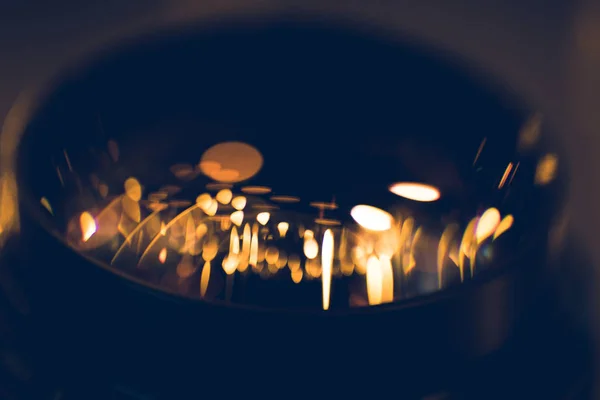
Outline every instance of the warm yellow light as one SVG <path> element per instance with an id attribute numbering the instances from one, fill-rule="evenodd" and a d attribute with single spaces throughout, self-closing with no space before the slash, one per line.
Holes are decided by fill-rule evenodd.
<path id="1" fill-rule="evenodd" d="M 375 231 L 385 231 L 391 228 L 393 221 L 393 217 L 387 212 L 381 209 L 367 205 L 358 205 L 353 207 L 350 213 L 352 217 L 359 225 L 368 230 Z"/>
<path id="2" fill-rule="evenodd" d="M 209 261 L 207 261 L 204 265 L 203 270 L 202 268 L 200 287 L 200 293 L 201 297 L 205 297 L 208 287 L 210 278 L 211 270 L 211 265 Z"/>
<path id="3" fill-rule="evenodd" d="M 334 252 L 334 237 L 330 228 L 324 234 L 322 245 L 321 259 L 322 271 L 322 303 L 324 311 L 329 309 L 330 297 L 331 284 L 332 268 Z"/>
<path id="4" fill-rule="evenodd" d="M 280 237 L 285 237 L 287 232 L 289 228 L 289 223 L 285 222 L 280 222 L 277 226 L 278 232 L 279 230 Z"/>
<path id="5" fill-rule="evenodd" d="M 242 211 L 236 211 L 231 214 L 230 219 L 236 226 L 241 226 L 242 223 L 244 218 L 244 212 Z"/>
<path id="6" fill-rule="evenodd" d="M 368 259 L 366 267 L 366 272 L 367 292 L 369 305 L 376 305 L 381 304 L 382 300 L 383 282 L 383 273 L 380 264 L 379 259 L 375 255 L 371 255 Z"/>
<path id="7" fill-rule="evenodd" d="M 91 214 L 87 212 L 83 212 L 80 217 L 80 226 L 82 234 L 82 242 L 86 242 L 93 236 L 97 229 L 96 223 L 94 219 Z"/>
<path id="8" fill-rule="evenodd" d="M 231 254 L 239 254 L 240 250 L 240 246 L 239 237 L 236 227 L 233 227 L 230 234 L 230 248 L 229 250 Z"/>
<path id="9" fill-rule="evenodd" d="M 222 204 L 226 205 L 227 204 L 232 200 L 232 193 L 230 189 L 221 189 L 216 195 L 216 200 Z"/>
<path id="10" fill-rule="evenodd" d="M 243 272 L 247 269 L 249 263 L 251 251 L 251 229 L 249 224 L 247 223 L 244 227 L 242 235 L 242 246 L 240 258 L 240 261 L 238 265 L 238 271 Z"/>
<path id="11" fill-rule="evenodd" d="M 233 198 L 231 202 L 231 204 L 235 209 L 240 211 L 244 209 L 246 205 L 247 201 L 246 197 L 242 196 L 238 196 L 234 198 Z"/>
<path id="12" fill-rule="evenodd" d="M 384 303 L 392 302 L 394 298 L 394 285 L 393 270 L 392 266 L 391 259 L 385 256 L 380 256 L 380 266 L 382 274 L 382 294 L 381 301 Z"/>
<path id="13" fill-rule="evenodd" d="M 279 258 L 279 250 L 275 247 L 268 247 L 265 252 L 265 259 L 268 264 L 271 264 L 276 265 Z"/>
<path id="14" fill-rule="evenodd" d="M 408 182 L 400 182 L 392 185 L 388 188 L 391 192 L 401 197 L 420 202 L 430 202 L 438 200 L 440 197 L 440 193 L 438 189 L 430 185 L 420 183 Z"/>
<path id="15" fill-rule="evenodd" d="M 126 180 L 124 184 L 125 193 L 131 200 L 136 201 L 140 201 L 142 196 L 142 189 L 140 184 L 137 179 L 136 179 L 132 177 Z"/>
<path id="16" fill-rule="evenodd" d="M 318 253 L 318 244 L 314 237 L 307 240 L 305 240 L 303 248 L 304 253 L 306 257 L 310 260 L 311 260 L 317 257 Z"/>
<path id="17" fill-rule="evenodd" d="M 215 216 L 218 210 L 218 203 L 215 199 L 211 199 L 211 203 L 210 204 L 207 208 L 206 210 L 202 210 L 209 216 Z"/>
<path id="18" fill-rule="evenodd" d="M 303 273 L 302 269 L 296 269 L 291 271 L 291 277 L 294 283 L 299 284 L 303 277 Z"/>
<path id="19" fill-rule="evenodd" d="M 256 267 L 258 262 L 258 226 L 255 224 L 252 229 L 252 232 L 250 245 L 250 249 L 249 264 L 254 267 Z"/>
<path id="20" fill-rule="evenodd" d="M 300 269 L 300 263 L 301 265 L 300 257 L 296 254 L 290 254 L 288 260 L 288 266 L 291 271 L 294 271 Z"/>
<path id="21" fill-rule="evenodd" d="M 206 193 L 199 195 L 196 199 L 196 203 L 200 209 L 206 212 L 206 210 L 210 207 L 212 203 L 212 199 L 210 195 Z"/>
<path id="22" fill-rule="evenodd" d="M 270 213 L 268 212 L 262 212 L 258 214 L 256 218 L 259 223 L 264 226 L 265 225 L 267 224 L 270 218 Z"/>
<path id="23" fill-rule="evenodd" d="M 477 223 L 475 234 L 477 244 L 481 243 L 493 234 L 500 223 L 501 217 L 500 212 L 495 208 L 488 208 L 482 215 Z"/>
<path id="24" fill-rule="evenodd" d="M 217 241 L 213 239 L 208 241 L 203 244 L 202 254 L 202 258 L 206 261 L 212 261 L 216 256 L 218 252 L 218 245 Z"/>
<path id="25" fill-rule="evenodd" d="M 164 248 L 159 252 L 159 254 L 158 258 L 160 263 L 163 264 L 166 262 L 167 254 L 167 250 L 168 249 Z"/>
<path id="26" fill-rule="evenodd" d="M 497 238 L 509 229 L 511 228 L 514 222 L 514 217 L 511 215 L 506 215 L 499 224 L 494 233 L 493 237 L 494 241 Z"/>
<path id="27" fill-rule="evenodd" d="M 553 154 L 547 154 L 540 159 L 538 164 L 536 168 L 535 177 L 535 183 L 539 185 L 546 185 L 553 181 L 556 176 L 557 172 L 558 162 L 558 157 Z"/>
<path id="28" fill-rule="evenodd" d="M 223 260 L 222 265 L 223 269 L 227 275 L 230 275 L 234 273 L 238 266 L 239 260 L 239 258 L 237 254 L 228 254 Z"/>

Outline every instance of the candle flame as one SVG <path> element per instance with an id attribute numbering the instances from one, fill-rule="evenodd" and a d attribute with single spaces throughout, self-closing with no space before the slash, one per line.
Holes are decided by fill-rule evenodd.
<path id="1" fill-rule="evenodd" d="M 264 226 L 265 225 L 267 224 L 270 218 L 270 213 L 268 212 L 262 212 L 258 214 L 256 218 L 259 223 Z"/>
<path id="2" fill-rule="evenodd" d="M 384 256 L 379 257 L 380 262 L 380 266 L 382 274 L 382 288 L 381 301 L 384 303 L 392 302 L 394 298 L 394 286 L 393 269 L 390 257 Z"/>
<path id="3" fill-rule="evenodd" d="M 514 218 L 512 215 L 506 215 L 499 224 L 495 231 L 493 237 L 493 241 L 513 226 Z"/>
<path id="4" fill-rule="evenodd" d="M 362 227 L 371 231 L 385 231 L 390 229 L 393 222 L 393 218 L 390 214 L 383 210 L 369 205 L 358 205 L 353 207 L 350 213 L 353 219 Z"/>
<path id="5" fill-rule="evenodd" d="M 376 305 L 381 304 L 382 300 L 383 282 L 383 273 L 380 264 L 379 259 L 375 255 L 371 255 L 368 259 L 366 267 L 366 272 L 367 292 L 369 305 Z"/>
<path id="6" fill-rule="evenodd" d="M 167 250 L 168 249 L 164 248 L 159 252 L 159 254 L 158 258 L 160 263 L 163 264 L 166 262 L 167 256 Z"/>
<path id="7" fill-rule="evenodd" d="M 476 243 L 479 245 L 494 233 L 501 221 L 500 212 L 495 208 L 488 208 L 482 215 L 479 220 L 475 231 Z"/>
<path id="8" fill-rule="evenodd" d="M 289 223 L 285 222 L 280 222 L 277 226 L 278 232 L 279 230 L 280 237 L 284 238 L 289 228 Z"/>
<path id="9" fill-rule="evenodd" d="M 244 216 L 244 212 L 239 210 L 234 212 L 230 215 L 230 220 L 237 226 L 241 226 L 241 225 L 243 222 Z"/>
<path id="10" fill-rule="evenodd" d="M 211 265 L 210 261 L 206 261 L 204 265 L 203 270 L 202 268 L 200 287 L 200 293 L 201 297 L 205 297 L 208 287 L 210 278 L 211 270 Z"/>
<path id="11" fill-rule="evenodd" d="M 87 212 L 83 212 L 80 217 L 80 226 L 82 234 L 82 241 L 87 242 L 95 233 L 97 229 L 96 223 L 94 219 L 91 214 Z"/>
<path id="12" fill-rule="evenodd" d="M 255 224 L 252 229 L 252 233 L 250 245 L 250 251 L 249 264 L 254 267 L 256 267 L 258 262 L 258 226 Z"/>
<path id="13" fill-rule="evenodd" d="M 332 273 L 332 267 L 334 252 L 334 237 L 331 229 L 327 229 L 323 237 L 321 257 L 322 273 L 322 293 L 323 309 L 328 311 L 330 302 L 331 279 Z"/>
<path id="14" fill-rule="evenodd" d="M 241 211 L 245 208 L 247 201 L 246 197 L 242 196 L 238 196 L 234 198 L 233 198 L 231 202 L 231 204 L 235 210 Z"/>

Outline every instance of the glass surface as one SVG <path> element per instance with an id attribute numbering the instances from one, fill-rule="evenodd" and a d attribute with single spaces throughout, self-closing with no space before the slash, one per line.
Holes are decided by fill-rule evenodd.
<path id="1" fill-rule="evenodd" d="M 529 114 L 456 66 L 455 62 L 408 45 L 338 27 L 307 23 L 281 23 L 165 33 L 111 50 L 94 61 L 65 75 L 29 125 L 21 148 L 28 152 L 24 158 L 25 182 L 55 230 L 73 249 L 140 280 L 184 296 L 273 308 L 338 309 L 396 302 L 461 284 L 517 262 L 547 231 L 559 172 L 558 155 L 542 150 L 541 115 Z"/>

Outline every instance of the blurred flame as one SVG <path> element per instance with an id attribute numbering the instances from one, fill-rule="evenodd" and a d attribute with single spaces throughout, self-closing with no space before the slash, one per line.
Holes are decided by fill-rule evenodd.
<path id="1" fill-rule="evenodd" d="M 289 223 L 285 222 L 280 222 L 277 226 L 277 228 L 279 232 L 280 237 L 284 238 L 285 237 L 289 227 Z"/>
<path id="2" fill-rule="evenodd" d="M 511 215 L 506 215 L 499 224 L 494 233 L 493 238 L 494 240 L 511 228 L 514 222 L 514 217 Z"/>
<path id="3" fill-rule="evenodd" d="M 273 247 L 268 247 L 265 252 L 265 259 L 268 264 L 275 265 L 277 262 L 279 258 L 279 251 L 277 248 Z"/>
<path id="4" fill-rule="evenodd" d="M 42 197 L 40 201 L 42 205 L 49 213 L 53 215 L 54 214 L 51 206 L 47 198 L 46 197 Z"/>
<path id="5" fill-rule="evenodd" d="M 208 287 L 210 278 L 211 270 L 211 265 L 210 261 L 206 261 L 202 270 L 201 276 L 200 289 L 200 293 L 201 297 L 205 297 Z"/>
<path id="6" fill-rule="evenodd" d="M 322 284 L 323 310 L 329 310 L 331 284 L 332 268 L 334 253 L 334 238 L 331 229 L 327 229 L 323 237 L 321 257 L 322 271 Z"/>
<path id="7" fill-rule="evenodd" d="M 270 218 L 270 213 L 268 212 L 262 212 L 258 214 L 256 218 L 259 223 L 264 226 L 265 225 L 267 224 Z"/>
<path id="8" fill-rule="evenodd" d="M 317 257 L 318 253 L 318 244 L 314 237 L 308 237 L 310 238 L 306 239 L 303 246 L 303 250 L 306 257 L 310 260 L 311 260 Z"/>
<path id="9" fill-rule="evenodd" d="M 300 257 L 296 254 L 290 254 L 288 260 L 288 266 L 291 271 L 294 271 L 300 269 L 300 263 L 301 265 Z"/>
<path id="10" fill-rule="evenodd" d="M 130 177 L 125 181 L 124 185 L 125 193 L 127 197 L 136 202 L 140 201 L 142 197 L 142 190 L 141 186 L 139 182 L 136 178 Z"/>
<path id="11" fill-rule="evenodd" d="M 498 186 L 499 189 L 501 189 L 504 185 L 513 167 L 513 163 L 511 161 L 507 166 L 503 175 Z"/>
<path id="12" fill-rule="evenodd" d="M 394 297 L 394 286 L 393 269 L 390 257 L 384 256 L 379 257 L 380 262 L 380 266 L 382 274 L 382 289 L 381 300 L 383 303 L 392 302 Z"/>
<path id="13" fill-rule="evenodd" d="M 420 183 L 408 182 L 400 182 L 389 187 L 389 190 L 396 195 L 412 200 L 422 202 L 430 202 L 438 200 L 440 197 L 440 193 L 438 189 L 430 185 Z"/>
<path id="14" fill-rule="evenodd" d="M 379 259 L 374 255 L 372 255 L 367 259 L 366 272 L 367 292 L 369 305 L 376 305 L 381 304 L 382 300 L 383 284 L 383 273 L 380 264 Z"/>
<path id="15" fill-rule="evenodd" d="M 375 231 L 385 231 L 391 229 L 393 218 L 390 214 L 383 210 L 369 205 L 358 205 L 353 207 L 350 213 L 352 217 L 359 225 L 368 230 Z"/>
<path id="16" fill-rule="evenodd" d="M 303 270 L 298 268 L 291 271 L 291 277 L 294 283 L 299 284 L 303 277 Z"/>
<path id="17" fill-rule="evenodd" d="M 556 176 L 557 169 L 558 163 L 558 157 L 554 154 L 547 154 L 540 159 L 537 166 L 535 174 L 535 183 L 538 185 L 546 185 L 553 181 Z"/>
<path id="18" fill-rule="evenodd" d="M 234 198 L 233 198 L 231 202 L 231 204 L 233 207 L 235 209 L 239 211 L 243 210 L 245 208 L 247 201 L 246 197 L 242 196 L 238 196 Z"/>
<path id="19" fill-rule="evenodd" d="M 83 212 L 80 217 L 80 226 L 82 234 L 82 242 L 86 242 L 93 236 L 97 229 L 96 223 L 94 219 L 91 214 L 87 212 Z"/>
<path id="20" fill-rule="evenodd" d="M 227 204 L 232 200 L 232 191 L 229 189 L 221 189 L 216 195 L 216 200 L 222 204 L 226 205 Z"/>
<path id="21" fill-rule="evenodd" d="M 163 248 L 159 253 L 159 254 L 158 258 L 160 263 L 163 264 L 166 262 L 167 256 L 167 248 Z"/>
<path id="22" fill-rule="evenodd" d="M 254 267 L 256 267 L 258 262 L 258 225 L 255 224 L 252 229 L 252 233 L 250 247 L 250 251 L 249 264 Z"/>
<path id="23" fill-rule="evenodd" d="M 206 261 L 208 262 L 213 260 L 216 256 L 218 252 L 218 244 L 216 240 L 212 239 L 204 243 L 202 251 L 202 258 Z"/>
<path id="24" fill-rule="evenodd" d="M 475 234 L 476 240 L 477 245 L 481 244 L 483 241 L 489 237 L 495 232 L 497 227 L 500 223 L 501 217 L 500 213 L 497 209 L 492 207 L 486 210 L 479 219 L 477 223 Z"/>
<path id="25" fill-rule="evenodd" d="M 240 250 L 240 246 L 239 237 L 236 227 L 233 227 L 230 234 L 230 248 L 229 250 L 230 254 L 239 254 Z"/>
<path id="26" fill-rule="evenodd" d="M 439 242 L 438 249 L 437 266 L 438 280 L 438 288 L 442 288 L 442 278 L 444 262 L 449 255 L 450 251 L 450 245 L 459 230 L 459 226 L 456 224 L 449 224 L 446 228 L 442 234 Z"/>
<path id="27" fill-rule="evenodd" d="M 475 239 L 475 232 L 476 228 L 479 218 L 475 217 L 470 221 L 465 230 L 462 239 L 459 249 L 459 254 L 458 265 L 460 273 L 461 281 L 464 281 L 464 270 L 465 262 L 466 258 L 469 258 L 472 264 L 473 260 L 472 259 L 474 255 L 473 250 L 476 244 Z M 472 272 L 472 265 L 470 265 L 471 270 Z"/>
<path id="28" fill-rule="evenodd" d="M 251 231 L 250 227 L 247 222 L 243 229 L 242 238 L 242 248 L 240 257 L 240 261 L 238 265 L 238 271 L 243 272 L 248 268 L 251 251 Z"/>
<path id="29" fill-rule="evenodd" d="M 244 212 L 242 211 L 236 211 L 231 214 L 230 219 L 235 225 L 239 227 L 243 222 L 244 216 Z"/>

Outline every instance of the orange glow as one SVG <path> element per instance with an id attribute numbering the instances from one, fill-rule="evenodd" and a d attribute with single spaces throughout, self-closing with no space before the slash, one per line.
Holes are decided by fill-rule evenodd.
<path id="1" fill-rule="evenodd" d="M 408 198 L 406 199 L 422 202 L 432 202 L 438 200 L 440 197 L 440 193 L 438 189 L 430 185 L 420 183 L 408 182 L 400 182 L 392 185 L 388 188 L 391 192 L 401 197 Z"/>
<path id="2" fill-rule="evenodd" d="M 254 267 L 256 267 L 258 262 L 258 226 L 255 224 L 252 229 L 252 233 L 250 247 L 250 251 L 249 264 Z"/>
<path id="3" fill-rule="evenodd" d="M 166 262 L 167 256 L 167 250 L 168 249 L 164 248 L 159 252 L 159 254 L 158 258 L 160 263 L 163 264 Z"/>
<path id="4" fill-rule="evenodd" d="M 481 243 L 495 232 L 497 227 L 500 223 L 501 218 L 500 213 L 496 208 L 489 208 L 483 213 L 478 222 L 476 228 L 475 235 L 477 244 Z"/>
<path id="5" fill-rule="evenodd" d="M 318 244 L 314 237 L 309 237 L 311 238 L 305 239 L 305 240 L 303 248 L 304 253 L 306 257 L 310 260 L 311 260 L 317 257 L 318 253 Z"/>
<path id="6" fill-rule="evenodd" d="M 280 237 L 284 238 L 285 237 L 289 227 L 289 223 L 285 222 L 280 222 L 277 226 L 277 228 L 279 232 Z"/>
<path id="7" fill-rule="evenodd" d="M 457 234 L 459 230 L 459 226 L 456 224 L 451 224 L 446 227 L 440 239 L 438 246 L 437 266 L 438 280 L 438 288 L 441 288 L 443 282 L 442 280 L 443 268 L 446 258 L 449 257 L 450 250 L 450 246 L 454 238 Z"/>
<path id="8" fill-rule="evenodd" d="M 142 194 L 142 189 L 140 184 L 137 179 L 131 177 L 126 180 L 124 184 L 125 193 L 130 199 L 136 202 L 141 200 Z"/>
<path id="9" fill-rule="evenodd" d="M 202 254 L 202 258 L 206 261 L 212 261 L 216 256 L 218 252 L 218 244 L 215 239 L 207 241 L 203 245 Z"/>
<path id="10" fill-rule="evenodd" d="M 256 217 L 257 221 L 263 226 L 267 224 L 270 218 L 270 213 L 268 212 L 260 212 Z"/>
<path id="11" fill-rule="evenodd" d="M 233 198 L 231 202 L 231 204 L 233 207 L 235 209 L 239 211 L 243 210 L 245 208 L 247 201 L 246 197 L 242 196 L 238 196 L 234 198 Z"/>
<path id="12" fill-rule="evenodd" d="M 504 185 L 513 167 L 513 163 L 512 162 L 508 164 L 502 177 L 498 186 L 499 189 L 501 189 Z"/>
<path id="13" fill-rule="evenodd" d="M 43 197 L 42 197 L 40 201 L 42 205 L 49 213 L 53 215 L 53 211 L 51 206 L 47 198 Z"/>
<path id="14" fill-rule="evenodd" d="M 514 217 L 511 215 L 506 215 L 499 224 L 496 229 L 493 236 L 493 240 L 494 240 L 511 228 L 514 222 Z"/>
<path id="15" fill-rule="evenodd" d="M 376 305 L 381 304 L 382 300 L 383 284 L 383 273 L 380 264 L 379 259 L 375 255 L 371 255 L 368 259 L 366 267 L 366 272 L 367 292 L 369 305 Z"/>
<path id="16" fill-rule="evenodd" d="M 251 252 L 251 232 L 250 225 L 247 223 L 244 227 L 242 235 L 242 248 L 240 257 L 240 261 L 238 265 L 238 270 L 243 273 L 247 268 L 249 264 L 249 260 Z"/>
<path id="17" fill-rule="evenodd" d="M 334 237 L 330 228 L 324 234 L 322 245 L 321 259 L 322 271 L 322 292 L 323 310 L 329 310 L 330 296 L 331 284 L 332 268 L 334 252 Z"/>
<path id="18" fill-rule="evenodd" d="M 204 265 L 203 270 L 202 268 L 200 287 L 200 295 L 201 297 L 205 297 L 209 284 L 210 277 L 211 271 L 211 264 L 208 260 Z"/>
<path id="19" fill-rule="evenodd" d="M 83 212 L 80 217 L 80 226 L 82 234 L 82 241 L 87 242 L 96 232 L 97 228 L 96 223 L 94 219 L 91 214 L 87 212 Z"/>
<path id="20" fill-rule="evenodd" d="M 475 217 L 470 221 L 465 230 L 462 239 L 459 249 L 459 254 L 458 265 L 460 273 L 461 278 L 461 282 L 464 281 L 464 269 L 466 258 L 469 258 L 473 263 L 474 248 L 476 248 L 475 237 L 475 232 L 476 228 L 479 218 Z M 472 272 L 472 265 L 471 270 Z"/>
<path id="21" fill-rule="evenodd" d="M 338 208 L 337 204 L 333 202 L 312 202 L 311 201 L 310 206 L 323 210 L 334 210 Z"/>
<path id="22" fill-rule="evenodd" d="M 538 185 L 546 185 L 553 181 L 556 176 L 558 163 L 558 157 L 553 154 L 547 154 L 539 160 L 538 164 L 536 168 L 535 177 L 535 183 Z"/>
<path id="23" fill-rule="evenodd" d="M 206 193 L 199 195 L 196 199 L 196 203 L 200 209 L 206 212 L 206 210 L 210 207 L 212 203 L 212 199 L 210 195 L 207 193 Z"/>
<path id="24" fill-rule="evenodd" d="M 222 265 L 223 269 L 227 275 L 231 275 L 234 273 L 238 266 L 239 260 L 239 258 L 237 254 L 228 254 L 223 260 Z"/>
<path id="25" fill-rule="evenodd" d="M 394 295 L 394 286 L 393 269 L 391 259 L 385 256 L 382 256 L 379 258 L 380 262 L 380 266 L 382 274 L 382 288 L 381 301 L 384 303 L 388 303 L 393 301 Z"/>
<path id="26" fill-rule="evenodd" d="M 217 193 L 215 197 L 217 201 L 224 205 L 229 204 L 229 203 L 232 199 L 232 193 L 230 189 L 222 189 Z"/>
<path id="27" fill-rule="evenodd" d="M 294 283 L 298 284 L 299 283 L 300 283 L 303 277 L 303 270 L 298 268 L 291 271 L 291 277 Z"/>
<path id="28" fill-rule="evenodd" d="M 258 195 L 263 194 L 267 194 L 271 192 L 272 190 L 271 188 L 263 186 L 246 186 L 241 188 L 241 191 L 248 194 Z"/>
<path id="29" fill-rule="evenodd" d="M 337 226 L 341 225 L 341 222 L 333 219 L 322 218 L 318 218 L 314 220 L 317 224 L 325 226 Z"/>
<path id="30" fill-rule="evenodd" d="M 199 165 L 201 172 L 217 181 L 226 182 L 238 182 L 246 180 L 252 177 L 261 169 L 263 162 L 263 157 L 257 149 L 245 143 L 239 142 L 224 142 L 216 145 L 208 149 L 202 157 Z"/>
<path id="31" fill-rule="evenodd" d="M 215 199 L 211 199 L 211 202 L 209 206 L 206 210 L 202 210 L 209 216 L 215 216 L 218 210 L 218 203 Z"/>
<path id="32" fill-rule="evenodd" d="M 235 211 L 230 215 L 230 219 L 235 225 L 239 227 L 243 222 L 244 216 L 244 212 L 242 211 Z"/>
<path id="33" fill-rule="evenodd" d="M 268 247 L 265 252 L 265 259 L 268 264 L 276 265 L 278 261 L 279 257 L 279 250 L 275 247 Z"/>
<path id="34" fill-rule="evenodd" d="M 300 257 L 296 254 L 290 254 L 288 260 L 288 266 L 291 271 L 294 271 L 300 269 L 300 263 L 301 265 Z"/>
<path id="35" fill-rule="evenodd" d="M 270 199 L 275 202 L 284 203 L 296 203 L 300 201 L 300 198 L 292 196 L 276 195 L 270 197 Z"/>
<path id="36" fill-rule="evenodd" d="M 230 247 L 229 252 L 232 254 L 239 254 L 240 250 L 240 246 L 239 237 L 236 227 L 233 227 L 230 234 Z"/>
<path id="37" fill-rule="evenodd" d="M 393 217 L 387 212 L 381 209 L 367 205 L 358 205 L 353 207 L 350 213 L 352 217 L 359 225 L 368 230 L 375 231 L 385 231 L 391 228 L 393 221 Z"/>

